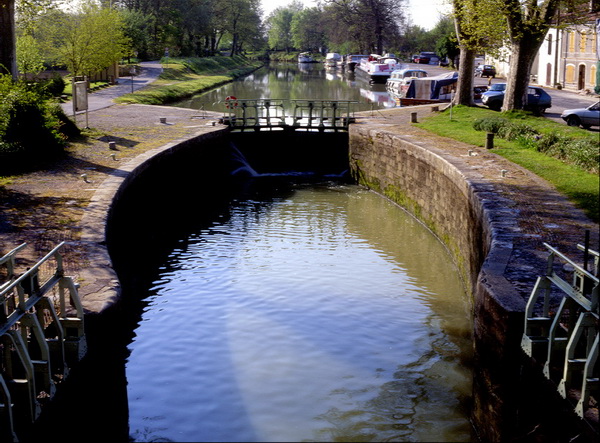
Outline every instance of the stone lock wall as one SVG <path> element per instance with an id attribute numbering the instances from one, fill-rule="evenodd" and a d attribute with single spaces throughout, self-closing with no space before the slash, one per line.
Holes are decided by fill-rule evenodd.
<path id="1" fill-rule="evenodd" d="M 351 171 L 357 181 L 404 207 L 429 227 L 447 247 L 456 262 L 468 292 L 473 297 L 474 311 L 474 387 L 472 420 L 476 431 L 483 441 L 504 441 L 510 438 L 516 419 L 518 393 L 514 381 L 519 378 L 520 345 L 523 323 L 524 302 L 521 297 L 516 297 L 503 273 L 512 250 L 512 242 L 507 228 L 515 223 L 508 214 L 502 214 L 502 202 L 495 196 L 493 186 L 464 166 L 459 158 L 444 155 L 443 151 L 421 146 L 381 127 L 358 124 L 350 127 L 349 154 Z"/>

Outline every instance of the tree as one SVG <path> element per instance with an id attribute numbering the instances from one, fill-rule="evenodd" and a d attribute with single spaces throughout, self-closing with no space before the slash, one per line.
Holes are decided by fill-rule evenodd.
<path id="1" fill-rule="evenodd" d="M 292 27 L 292 21 L 296 13 L 300 12 L 303 8 L 302 4 L 298 2 L 293 2 L 289 7 L 278 7 L 267 17 L 268 37 L 268 43 L 270 48 L 275 49 L 284 49 L 287 53 L 293 48 Z"/>
<path id="2" fill-rule="evenodd" d="M 58 62 L 65 64 L 72 75 L 84 75 L 101 71 L 129 53 L 130 40 L 124 36 L 124 24 L 121 14 L 118 10 L 100 7 L 90 1 L 81 5 L 80 10 L 76 13 L 70 14 L 64 13 L 55 15 L 56 20 L 49 25 L 47 37 L 56 53 Z"/>
<path id="3" fill-rule="evenodd" d="M 17 79 L 16 49 L 15 24 L 14 16 L 15 8 L 15 0 L 0 0 L 0 73 L 3 71 L 7 74 L 11 75 L 13 79 Z"/>
<path id="4" fill-rule="evenodd" d="M 339 27 L 343 27 L 344 33 L 329 39 L 339 42 L 345 33 L 346 40 L 356 39 L 360 47 L 371 52 L 383 53 L 386 47 L 390 47 L 399 35 L 399 26 L 404 22 L 403 5 L 403 0 L 323 0 L 332 7 L 327 9 L 331 22 L 337 22 Z"/>
<path id="5" fill-rule="evenodd" d="M 37 41 L 30 35 L 23 35 L 17 39 L 16 50 L 18 71 L 26 75 L 29 74 L 36 75 L 44 70 L 44 61 Z"/>
<path id="6" fill-rule="evenodd" d="M 539 2 L 532 0 L 523 3 L 518 0 L 505 0 L 505 5 L 502 11 L 506 19 L 508 35 L 510 45 L 511 61 L 502 110 L 522 109 L 526 105 L 527 91 L 532 65 L 536 55 L 558 10 L 559 0 L 543 0 Z"/>
<path id="7" fill-rule="evenodd" d="M 453 9 L 455 21 L 456 34 L 460 50 L 459 73 L 459 79 L 455 99 L 456 103 L 469 106 L 473 105 L 473 94 L 474 60 L 476 53 L 495 50 L 503 44 L 506 33 L 504 26 L 504 20 L 501 14 L 501 0 L 453 0 Z"/>
<path id="8" fill-rule="evenodd" d="M 318 7 L 304 9 L 293 16 L 291 25 L 292 41 L 294 46 L 299 49 L 307 51 L 317 51 L 321 48 L 326 46 L 326 38 L 324 30 L 321 24 L 322 12 Z"/>

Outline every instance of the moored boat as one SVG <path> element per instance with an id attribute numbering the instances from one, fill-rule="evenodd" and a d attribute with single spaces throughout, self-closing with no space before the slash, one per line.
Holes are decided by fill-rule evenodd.
<path id="1" fill-rule="evenodd" d="M 398 63 L 395 58 L 385 57 L 376 54 L 372 54 L 366 59 L 362 59 L 360 63 L 356 67 L 356 72 L 367 76 L 370 82 L 377 83 L 385 83 L 393 71 L 398 67 Z"/>
<path id="2" fill-rule="evenodd" d="M 298 62 L 301 63 L 313 63 L 314 61 L 313 57 L 311 56 L 309 52 L 303 52 L 299 54 L 298 58 Z"/>
<path id="3" fill-rule="evenodd" d="M 333 68 L 337 67 L 341 64 L 342 60 L 342 56 L 338 53 L 333 52 L 335 53 L 327 53 L 326 55 L 325 62 L 325 66 L 328 67 Z"/>
<path id="4" fill-rule="evenodd" d="M 404 96 L 413 79 L 418 78 L 423 78 L 428 76 L 428 74 L 425 70 L 409 68 L 405 68 L 403 69 L 397 69 L 392 72 L 386 83 L 386 89 L 391 92 L 399 96 Z"/>
<path id="5" fill-rule="evenodd" d="M 363 59 L 368 59 L 369 55 L 359 54 L 349 54 L 344 56 L 344 59 L 345 67 L 348 71 L 353 72 L 354 72 L 356 67 L 360 62 Z"/>

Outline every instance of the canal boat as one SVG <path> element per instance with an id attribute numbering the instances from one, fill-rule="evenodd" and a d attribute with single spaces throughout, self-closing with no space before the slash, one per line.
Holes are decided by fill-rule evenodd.
<path id="1" fill-rule="evenodd" d="M 325 59 L 325 66 L 328 68 L 336 68 L 342 64 L 342 56 L 338 53 L 332 52 L 334 53 L 327 53 Z"/>
<path id="2" fill-rule="evenodd" d="M 437 100 L 447 101 L 451 100 L 452 94 L 456 89 L 456 85 L 458 81 L 458 72 L 452 72 L 432 77 L 414 78 L 408 88 L 405 95 L 406 98 L 418 99 Z"/>
<path id="3" fill-rule="evenodd" d="M 386 80 L 386 90 L 399 96 L 404 96 L 413 79 L 418 78 L 423 78 L 428 76 L 427 71 L 421 69 L 407 68 L 402 69 L 397 69 L 391 73 L 390 77 Z"/>
<path id="4" fill-rule="evenodd" d="M 371 54 L 367 59 L 363 59 L 356 67 L 356 72 L 360 75 L 366 76 L 370 83 L 385 83 L 393 71 L 398 68 L 398 63 L 395 58 L 385 57 L 375 54 Z"/>
<path id="5" fill-rule="evenodd" d="M 368 59 L 369 55 L 361 54 L 349 54 L 344 57 L 344 61 L 345 67 L 349 72 L 354 72 L 356 67 L 360 62 L 363 59 Z"/>
<path id="6" fill-rule="evenodd" d="M 311 56 L 309 52 L 303 52 L 299 54 L 298 59 L 298 63 L 311 63 L 315 62 L 314 58 Z"/>

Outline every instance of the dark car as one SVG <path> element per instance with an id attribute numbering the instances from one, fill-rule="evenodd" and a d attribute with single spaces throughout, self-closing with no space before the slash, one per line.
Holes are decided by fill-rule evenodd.
<path id="1" fill-rule="evenodd" d="M 552 100 L 550 95 L 540 87 L 534 86 L 529 86 L 527 93 L 527 103 L 524 108 L 537 114 L 542 114 L 546 112 L 546 110 L 552 106 Z M 482 103 L 493 110 L 499 111 L 502 106 L 505 93 L 506 83 L 498 83 L 490 86 L 489 90 L 482 94 Z"/>
<path id="2" fill-rule="evenodd" d="M 588 129 L 592 126 L 600 126 L 600 101 L 585 108 L 570 109 L 562 111 L 561 118 L 570 126 L 581 126 L 586 129 Z"/>
<path id="3" fill-rule="evenodd" d="M 487 91 L 488 90 L 488 86 L 474 86 L 473 90 L 474 92 L 474 99 L 481 99 L 483 93 Z"/>
<path id="4" fill-rule="evenodd" d="M 496 70 L 494 66 L 492 65 L 478 65 L 475 70 L 475 76 L 484 77 L 490 77 L 495 78 L 496 74 Z"/>

